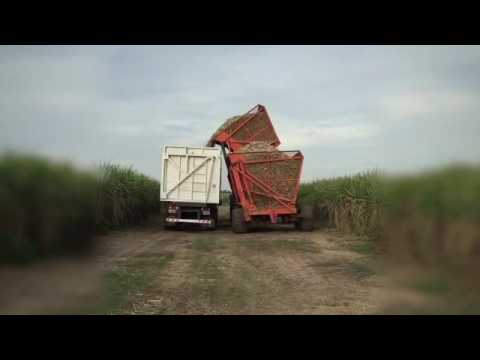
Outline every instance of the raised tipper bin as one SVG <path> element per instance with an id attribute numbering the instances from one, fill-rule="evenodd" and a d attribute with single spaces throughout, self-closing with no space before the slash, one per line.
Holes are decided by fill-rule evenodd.
<path id="1" fill-rule="evenodd" d="M 231 152 L 234 152 L 245 145 L 255 141 L 260 141 L 265 142 L 275 147 L 280 146 L 280 141 L 274 129 L 268 113 L 265 107 L 259 104 L 243 115 L 230 118 L 210 139 L 207 146 L 213 146 L 217 144 L 224 146 Z"/>

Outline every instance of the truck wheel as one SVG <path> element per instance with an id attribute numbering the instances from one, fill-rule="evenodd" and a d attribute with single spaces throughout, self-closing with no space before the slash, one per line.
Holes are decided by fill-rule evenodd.
<path id="1" fill-rule="evenodd" d="M 232 209 L 231 213 L 232 215 L 231 219 L 232 225 L 232 229 L 234 233 L 245 233 L 248 231 L 248 227 L 246 222 L 245 221 L 243 209 L 239 207 L 237 207 Z"/>
<path id="2" fill-rule="evenodd" d="M 211 207 L 211 219 L 210 217 L 211 222 L 208 226 L 207 224 L 207 229 L 212 231 L 216 229 L 218 221 L 218 211 L 217 207 Z"/>
<path id="3" fill-rule="evenodd" d="M 208 230 L 212 231 L 216 230 L 216 222 L 215 218 L 212 218 L 211 220 L 211 224 L 209 225 Z"/>
<path id="4" fill-rule="evenodd" d="M 175 223 L 170 223 L 164 220 L 163 223 L 163 229 L 166 230 L 171 230 L 175 229 L 177 224 Z"/>
<path id="5" fill-rule="evenodd" d="M 207 225 L 206 229 L 212 231 L 216 230 L 217 222 L 216 217 L 214 216 L 210 219 L 211 221 L 211 223 Z"/>

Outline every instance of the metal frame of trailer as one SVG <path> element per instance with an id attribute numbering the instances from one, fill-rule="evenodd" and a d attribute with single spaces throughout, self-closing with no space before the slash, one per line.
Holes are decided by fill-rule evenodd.
<path id="1" fill-rule="evenodd" d="M 228 179 L 231 187 L 233 206 L 231 206 L 231 215 L 233 224 L 232 208 L 242 207 L 243 213 L 243 221 L 247 222 L 267 220 L 271 223 L 286 222 L 301 224 L 304 218 L 311 216 L 311 212 L 300 208 L 298 202 L 298 195 L 301 175 L 303 170 L 303 154 L 299 151 L 280 151 L 271 156 L 266 152 L 257 152 L 264 153 L 261 160 L 249 160 L 250 156 L 238 151 L 244 146 L 255 141 L 263 141 L 276 148 L 281 144 L 280 140 L 277 135 L 265 106 L 258 104 L 240 117 L 231 125 L 226 127 L 219 132 L 210 140 L 209 144 L 219 144 L 222 149 L 228 172 Z M 276 166 L 278 171 L 279 163 L 291 162 L 294 161 L 300 162 L 297 172 L 292 176 L 292 174 L 279 175 L 277 170 L 274 177 L 268 177 L 268 172 L 273 173 L 272 169 Z M 289 191 L 287 195 L 278 190 L 278 182 L 292 182 L 293 191 Z M 265 167 L 266 175 L 261 178 L 250 171 L 255 164 L 261 164 Z M 272 206 L 259 205 L 258 200 L 259 196 L 263 197 Z M 304 225 L 299 225 L 300 229 Z"/>

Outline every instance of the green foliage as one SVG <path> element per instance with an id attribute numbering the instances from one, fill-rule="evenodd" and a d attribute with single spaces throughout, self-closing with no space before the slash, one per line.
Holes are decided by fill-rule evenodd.
<path id="1" fill-rule="evenodd" d="M 230 202 L 230 197 L 231 193 L 230 191 L 222 190 L 220 193 L 220 197 L 222 205 L 224 206 L 228 206 Z"/>
<path id="2" fill-rule="evenodd" d="M 302 184 L 300 191 L 300 200 L 315 205 L 318 220 L 326 220 L 331 225 L 346 231 L 361 235 L 367 235 L 374 236 L 378 235 L 380 222 L 380 214 L 379 209 L 382 203 L 383 194 L 381 177 L 378 171 L 369 171 L 352 176 L 346 176 L 329 179 L 317 180 L 307 183 Z"/>
<path id="3" fill-rule="evenodd" d="M 128 308 L 130 299 L 134 298 L 137 294 L 142 292 L 151 284 L 154 279 L 156 274 L 173 258 L 173 254 L 160 254 L 162 255 L 142 256 L 142 255 L 134 257 L 124 264 L 118 264 L 111 270 L 104 275 L 105 292 L 101 306 L 93 313 L 100 314 L 120 314 Z"/>
<path id="4" fill-rule="evenodd" d="M 411 284 L 404 285 L 432 297 L 432 303 L 421 305 L 419 309 L 411 310 L 420 313 L 477 313 L 480 308 L 480 288 L 473 274 L 478 273 L 480 261 L 480 166 L 464 165 L 457 164 L 407 176 L 385 176 L 373 171 L 349 177 L 313 181 L 302 185 L 300 200 L 310 202 L 323 211 L 316 214 L 323 214 L 329 224 L 343 231 L 366 235 L 370 240 L 352 246 L 353 250 L 366 255 L 376 254 L 381 245 L 387 245 L 381 253 L 386 264 L 402 265 L 417 269 L 418 273 Z M 353 263 L 350 269 L 362 279 L 372 274 L 367 263 Z"/>
<path id="5" fill-rule="evenodd" d="M 91 248 L 93 236 L 96 230 L 113 228 L 122 225 L 134 224 L 146 218 L 147 214 L 159 209 L 159 183 L 131 169 L 112 165 L 101 165 L 101 171 L 91 171 L 79 170 L 66 163 L 53 162 L 38 156 L 7 153 L 0 156 L 0 262 L 28 262 L 36 258 L 68 253 L 79 253 Z"/>
<path id="6" fill-rule="evenodd" d="M 159 197 L 160 187 L 158 182 L 134 170 L 130 167 L 126 168 L 117 165 L 105 164 L 101 164 L 101 175 L 100 190 L 98 194 L 97 209 L 97 224 L 101 227 L 110 229 L 119 227 L 125 225 L 138 224 L 147 217 L 149 213 L 161 210 L 160 207 Z"/>
<path id="7" fill-rule="evenodd" d="M 414 210 L 425 215 L 439 215 L 451 218 L 461 218 L 475 220 L 480 220 L 480 166 L 455 165 L 447 168 L 434 170 L 418 175 L 398 178 L 390 177 L 384 179 L 385 187 L 385 207 L 390 215 L 401 216 Z"/>
<path id="8" fill-rule="evenodd" d="M 375 171 L 368 171 L 357 175 L 318 180 L 302 184 L 300 192 L 300 201 L 304 201 L 314 204 L 316 208 L 325 211 L 317 211 L 317 219 L 322 213 L 331 225 L 356 234 L 363 235 L 375 236 L 380 234 L 383 216 L 400 217 L 410 214 L 415 214 L 435 217 L 440 216 L 444 219 L 452 218 L 474 221 L 480 220 L 480 166 L 454 165 L 447 167 L 409 176 L 387 176 Z"/>
<path id="9" fill-rule="evenodd" d="M 349 270 L 356 279 L 361 280 L 367 279 L 367 278 L 376 274 L 375 270 L 372 268 L 371 264 L 368 263 L 364 261 L 355 261 L 347 265 Z"/>
<path id="10" fill-rule="evenodd" d="M 77 251 L 87 248 L 90 244 L 90 240 L 95 224 L 95 216 L 96 194 L 98 187 L 98 180 L 94 173 L 76 171 L 69 164 L 52 163 L 45 159 L 34 156 L 4 154 L 0 159 L 0 261 L 6 261 L 13 260 L 21 262 L 26 262 L 38 256 L 66 251 Z"/>
<path id="11" fill-rule="evenodd" d="M 199 251 L 211 252 L 217 248 L 216 239 L 212 238 L 200 237 L 202 238 L 197 238 L 193 239 L 192 244 L 192 249 Z"/>
<path id="12" fill-rule="evenodd" d="M 351 245 L 351 249 L 356 252 L 365 255 L 372 255 L 375 251 L 375 247 L 373 242 L 369 240 L 365 240 Z"/>
<path id="13" fill-rule="evenodd" d="M 336 204 L 340 204 L 350 199 L 361 200 L 374 204 L 378 204 L 381 200 L 380 183 L 380 175 L 378 171 L 367 171 L 353 176 L 346 176 L 333 178 L 329 179 L 315 180 L 311 182 L 302 184 L 300 193 L 300 197 L 312 202 L 331 202 Z"/>

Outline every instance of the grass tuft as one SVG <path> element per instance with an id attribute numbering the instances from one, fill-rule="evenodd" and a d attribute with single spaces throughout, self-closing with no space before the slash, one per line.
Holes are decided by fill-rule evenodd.
<path id="1" fill-rule="evenodd" d="M 203 237 L 201 238 L 197 238 L 193 239 L 192 244 L 192 249 L 199 251 L 211 252 L 211 251 L 215 250 L 217 244 L 216 243 L 216 239 L 212 238 L 207 238 Z"/>
<path id="2" fill-rule="evenodd" d="M 137 294 L 143 292 L 151 283 L 157 274 L 169 261 L 173 259 L 173 254 L 163 254 L 165 255 L 138 256 L 131 259 L 125 264 L 118 264 L 110 271 L 104 275 L 105 289 L 105 296 L 104 301 L 101 307 L 97 309 L 97 313 L 108 314 L 120 314 L 125 312 L 128 308 L 131 301 L 135 298 Z"/>

